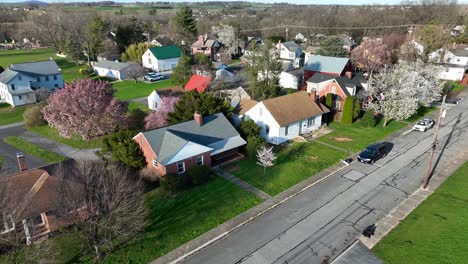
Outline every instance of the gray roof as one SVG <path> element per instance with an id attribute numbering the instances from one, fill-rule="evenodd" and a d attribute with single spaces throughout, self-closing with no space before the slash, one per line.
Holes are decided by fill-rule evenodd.
<path id="1" fill-rule="evenodd" d="M 350 37 L 349 36 L 345 36 L 343 37 L 342 38 L 343 42 L 345 46 L 348 46 L 352 47 L 356 45 L 357 45 L 355 41 Z"/>
<path id="2" fill-rule="evenodd" d="M 115 70 L 119 71 L 124 69 L 132 65 L 133 64 L 127 63 L 118 62 L 112 61 L 104 60 L 94 65 L 94 67 L 103 68 L 111 70 Z"/>
<path id="3" fill-rule="evenodd" d="M 315 71 L 319 72 L 340 73 L 340 75 L 346 66 L 349 60 L 349 58 L 344 58 L 324 56 L 316 55 L 312 55 L 305 64 L 304 66 L 304 70 Z"/>
<path id="4" fill-rule="evenodd" d="M 337 76 L 332 75 L 328 74 L 319 73 L 315 73 L 312 77 L 307 80 L 307 82 L 315 83 L 319 83 L 333 79 L 335 79 Z"/>
<path id="5" fill-rule="evenodd" d="M 2 83 L 6 84 L 10 81 L 17 75 L 18 75 L 18 72 L 10 70 L 11 69 L 6 69 L 5 71 L 0 74 L 0 83 Z"/>
<path id="6" fill-rule="evenodd" d="M 203 125 L 199 126 L 194 119 L 192 120 L 169 126 L 142 132 L 149 144 L 158 157 L 159 162 L 166 164 L 186 143 L 190 142 L 214 148 L 214 152 L 219 153 L 223 151 L 235 148 L 247 144 L 244 140 L 240 138 L 238 133 L 225 116 L 221 112 L 213 115 L 203 117 Z M 223 141 L 228 144 L 215 144 Z M 234 140 L 228 140 L 234 138 Z"/>
<path id="7" fill-rule="evenodd" d="M 17 64 L 12 64 L 9 69 L 16 71 L 25 73 L 29 75 L 35 76 L 40 75 L 49 75 L 61 73 L 61 69 L 58 67 L 57 63 L 53 60 L 49 60 L 45 61 L 41 61 L 25 63 Z"/>
<path id="8" fill-rule="evenodd" d="M 284 41 L 283 46 L 285 46 L 289 51 L 294 52 L 298 49 L 301 48 L 298 44 L 293 41 L 287 41 L 289 42 L 285 42 Z"/>
<path id="9" fill-rule="evenodd" d="M 468 57 L 468 49 L 450 49 L 448 50 L 456 56 L 461 57 Z"/>
<path id="10" fill-rule="evenodd" d="M 337 258 L 330 263 L 332 264 L 384 264 L 384 262 L 370 251 L 361 241 L 357 240 L 341 254 Z"/>
<path id="11" fill-rule="evenodd" d="M 315 83 L 319 83 L 330 80 L 335 80 L 339 85 L 342 89 L 346 96 L 350 95 L 348 89 L 347 91 L 346 87 L 356 87 L 356 94 L 360 92 L 363 88 L 362 82 L 366 80 L 365 79 L 362 75 L 363 74 L 353 74 L 353 76 L 350 80 L 347 76 L 336 76 L 328 74 L 319 73 L 315 73 L 307 82 Z"/>

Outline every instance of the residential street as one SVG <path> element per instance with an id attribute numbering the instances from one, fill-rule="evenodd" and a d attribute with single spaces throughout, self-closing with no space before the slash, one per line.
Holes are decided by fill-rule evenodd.
<path id="1" fill-rule="evenodd" d="M 360 235 L 363 229 L 369 225 L 376 223 L 408 196 L 421 186 L 427 165 L 428 151 L 432 145 L 435 127 L 424 133 L 414 131 L 391 140 L 394 145 L 388 156 L 371 165 L 354 162 L 344 169 L 332 175 L 264 215 L 240 228 L 223 239 L 212 244 L 203 250 L 185 259 L 183 263 L 215 264 L 220 263 L 320 263 L 325 256 L 335 257 L 339 252 Z M 435 173 L 449 167 L 455 159 L 467 159 L 468 143 L 468 99 L 455 106 L 450 106 L 439 133 L 439 144 L 434 157 Z"/>

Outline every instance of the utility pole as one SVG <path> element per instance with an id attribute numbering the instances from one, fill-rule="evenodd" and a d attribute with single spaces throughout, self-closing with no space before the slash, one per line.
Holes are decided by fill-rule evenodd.
<path id="1" fill-rule="evenodd" d="M 288 28 L 285 29 L 286 35 L 285 43 L 286 42 L 288 41 Z"/>
<path id="2" fill-rule="evenodd" d="M 432 169 L 432 162 L 434 153 L 437 146 L 438 140 L 438 133 L 443 113 L 445 110 L 445 104 L 446 96 L 448 95 L 444 95 L 439 113 L 436 129 L 434 137 L 434 142 L 433 142 L 429 158 L 429 161 L 426 173 L 424 180 L 423 189 L 426 189 L 428 185 Z"/>

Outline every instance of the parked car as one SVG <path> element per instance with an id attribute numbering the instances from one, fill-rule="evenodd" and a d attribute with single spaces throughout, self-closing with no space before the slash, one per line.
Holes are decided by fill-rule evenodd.
<path id="1" fill-rule="evenodd" d="M 434 120 L 429 119 L 425 118 L 419 121 L 413 126 L 413 130 L 415 130 L 419 131 L 424 132 L 433 127 L 435 123 Z"/>
<path id="2" fill-rule="evenodd" d="M 368 146 L 358 155 L 357 160 L 362 163 L 374 164 L 375 161 L 386 156 L 389 151 L 390 146 L 388 145 L 391 143 L 375 143 Z"/>
<path id="3" fill-rule="evenodd" d="M 453 97 L 448 97 L 445 102 L 448 104 L 458 104 L 465 98 Z"/>
<path id="4" fill-rule="evenodd" d="M 147 73 L 144 77 L 144 80 L 151 82 L 152 82 L 164 79 L 164 76 L 158 73 L 150 72 L 151 73 Z"/>

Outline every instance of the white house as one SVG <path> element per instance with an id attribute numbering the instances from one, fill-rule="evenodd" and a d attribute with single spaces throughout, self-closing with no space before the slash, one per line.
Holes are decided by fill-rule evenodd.
<path id="1" fill-rule="evenodd" d="M 295 40 L 303 42 L 306 42 L 307 40 L 307 39 L 303 34 L 300 33 L 296 34 L 295 39 Z"/>
<path id="2" fill-rule="evenodd" d="M 281 72 L 279 76 L 279 84 L 282 88 L 299 89 L 302 83 L 303 74 L 303 70 L 301 69 L 293 69 L 295 70 L 283 71 Z"/>
<path id="3" fill-rule="evenodd" d="M 63 88 L 64 84 L 63 82 L 61 70 L 53 60 L 43 61 L 17 64 L 13 64 L 0 75 L 0 99 L 5 102 L 13 106 L 18 106 L 37 102 L 34 90 L 40 88 L 52 90 Z"/>
<path id="4" fill-rule="evenodd" d="M 441 64 L 445 69 L 444 71 L 439 74 L 439 78 L 446 80 L 458 81 L 462 80 L 468 68 L 468 48 L 460 48 L 456 49 L 446 49 L 445 52 L 441 49 L 435 51 L 429 54 L 429 60 L 435 63 Z M 441 56 L 443 57 L 441 61 Z"/>
<path id="5" fill-rule="evenodd" d="M 98 75 L 103 77 L 107 77 L 120 80 L 124 80 L 130 78 L 129 74 L 137 65 L 133 63 L 126 63 L 111 61 L 103 60 L 93 66 L 94 72 Z"/>
<path id="6" fill-rule="evenodd" d="M 151 69 L 158 72 L 167 71 L 173 70 L 177 65 L 181 54 L 180 48 L 175 45 L 168 45 L 170 46 L 154 47 L 150 48 L 144 53 L 142 57 L 142 61 L 143 67 Z"/>
<path id="7" fill-rule="evenodd" d="M 303 53 L 302 49 L 298 44 L 293 41 L 290 41 L 282 43 L 280 41 L 277 46 L 279 57 L 280 59 L 293 61 L 294 68 L 298 68 L 302 66 L 301 63 L 301 57 Z"/>
<path id="8" fill-rule="evenodd" d="M 155 90 L 147 97 L 149 110 L 150 109 L 156 111 L 161 104 L 162 102 L 162 97 L 166 97 L 170 96 L 179 97 L 183 94 L 184 90 L 183 91 L 182 87 L 176 87 L 178 86 L 170 88 L 165 89 Z"/>
<path id="9" fill-rule="evenodd" d="M 322 123 L 322 115 L 329 111 L 326 107 L 318 103 L 314 95 L 312 96 L 303 91 L 294 93 L 266 100 L 259 102 L 245 113 L 244 119 L 251 119 L 262 128 L 260 135 L 272 144 L 280 144 L 296 137 L 313 131 L 321 127 Z"/>

